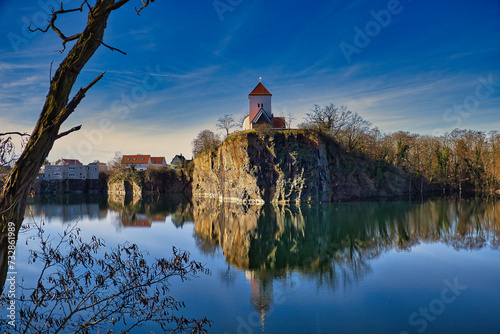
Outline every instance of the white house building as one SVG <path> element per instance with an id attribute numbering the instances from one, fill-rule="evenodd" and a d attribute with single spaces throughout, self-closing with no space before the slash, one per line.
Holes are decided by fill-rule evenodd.
<path id="1" fill-rule="evenodd" d="M 88 179 L 99 179 L 99 172 L 105 172 L 107 168 L 106 164 L 98 163 L 92 163 L 88 165 L 83 165 L 79 160 L 75 159 L 62 159 L 53 165 L 47 165 L 43 166 L 43 174 L 40 175 L 42 180 L 54 180 L 77 179 L 83 180 Z"/>
<path id="2" fill-rule="evenodd" d="M 122 157 L 121 164 L 129 168 L 133 166 L 137 170 L 146 170 L 149 166 L 156 167 L 167 167 L 167 165 L 165 157 L 152 157 L 149 155 L 143 155 L 140 154 L 136 155 L 125 155 Z"/>
<path id="3" fill-rule="evenodd" d="M 107 165 L 104 163 L 93 162 L 93 163 L 88 164 L 88 171 L 87 178 L 90 179 L 99 179 L 99 174 L 107 171 Z"/>
<path id="4" fill-rule="evenodd" d="M 273 117 L 271 99 L 272 95 L 259 80 L 259 82 L 252 92 L 248 95 L 249 101 L 249 115 L 244 118 L 243 127 L 245 130 L 256 129 L 260 127 L 269 127 L 277 129 L 285 128 L 285 117 Z"/>
<path id="5" fill-rule="evenodd" d="M 151 163 L 151 156 L 149 155 L 143 155 L 137 154 L 139 155 L 123 155 L 121 162 L 121 164 L 129 168 L 133 166 L 137 170 L 146 170 L 149 165 L 150 167 Z"/>

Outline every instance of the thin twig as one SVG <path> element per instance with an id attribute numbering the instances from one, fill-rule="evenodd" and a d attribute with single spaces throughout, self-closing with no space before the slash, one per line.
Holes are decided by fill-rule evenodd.
<path id="1" fill-rule="evenodd" d="M 140 13 L 144 8 L 148 6 L 150 2 L 154 2 L 154 0 L 145 0 L 147 1 L 141 0 L 143 4 L 143 6 L 138 9 L 134 5 L 134 7 L 136 11 L 137 15 L 140 15 Z"/>

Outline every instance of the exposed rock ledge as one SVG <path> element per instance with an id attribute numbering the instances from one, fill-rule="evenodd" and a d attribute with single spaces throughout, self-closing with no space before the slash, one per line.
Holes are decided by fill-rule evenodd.
<path id="1" fill-rule="evenodd" d="M 403 194 L 407 188 L 407 176 L 401 171 L 391 167 L 384 167 L 384 170 L 375 162 L 346 153 L 332 140 L 315 132 L 296 130 L 264 131 L 263 132 L 247 131 L 230 135 L 216 151 L 199 155 L 194 162 L 192 192 L 194 197 L 217 198 L 222 201 L 255 204 L 269 202 L 278 203 L 301 202 L 325 202 L 383 196 L 398 196 Z"/>

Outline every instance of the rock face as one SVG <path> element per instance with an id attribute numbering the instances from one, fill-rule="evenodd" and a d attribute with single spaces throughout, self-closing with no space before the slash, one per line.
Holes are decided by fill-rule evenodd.
<path id="1" fill-rule="evenodd" d="M 117 182 L 109 183 L 108 186 L 108 194 L 121 195 L 126 195 L 130 194 L 136 196 L 142 196 L 142 189 L 136 182 L 132 181 L 120 181 L 122 182 Z"/>
<path id="2" fill-rule="evenodd" d="M 102 179 L 94 180 L 89 179 L 85 180 L 69 179 L 63 180 L 36 180 L 34 183 L 33 188 L 36 194 L 105 194 L 107 191 L 107 186 L 106 181 Z"/>
<path id="3" fill-rule="evenodd" d="M 216 151 L 199 155 L 194 162 L 192 192 L 194 197 L 209 197 L 231 202 L 254 203 L 324 202 L 381 196 L 389 196 L 402 195 L 406 189 L 407 180 L 401 171 L 387 169 L 382 173 L 376 162 L 345 153 L 332 139 L 317 133 L 303 130 L 281 130 L 279 131 L 248 131 L 230 135 Z"/>

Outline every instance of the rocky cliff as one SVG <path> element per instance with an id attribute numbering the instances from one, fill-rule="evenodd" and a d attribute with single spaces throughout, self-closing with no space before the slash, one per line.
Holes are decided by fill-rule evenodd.
<path id="1" fill-rule="evenodd" d="M 258 203 L 271 202 L 275 203 L 302 202 L 325 202 L 383 196 L 402 196 L 407 188 L 408 177 L 401 171 L 389 166 L 381 166 L 377 163 L 366 158 L 350 154 L 341 149 L 335 141 L 318 133 L 304 130 L 289 130 L 269 131 L 252 131 L 240 132 L 229 136 L 216 151 L 199 155 L 194 161 L 194 166 L 192 188 L 193 196 L 217 198 L 223 201 L 250 203 Z"/>

